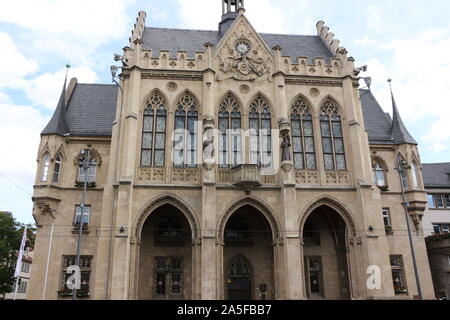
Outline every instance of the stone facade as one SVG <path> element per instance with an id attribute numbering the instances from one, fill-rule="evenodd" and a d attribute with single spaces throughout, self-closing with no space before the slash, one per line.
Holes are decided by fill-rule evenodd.
<path id="1" fill-rule="evenodd" d="M 82 189 L 74 183 L 79 180 L 77 160 L 81 149 L 90 149 L 97 163 L 95 185 L 88 188 L 86 204 L 90 206 L 90 220 L 81 242 L 81 256 L 90 257 L 89 299 L 217 299 L 235 298 L 270 299 L 411 299 L 418 294 L 408 239 L 399 175 L 395 168 L 399 154 L 408 164 L 420 161 L 417 145 L 413 143 L 370 143 L 363 113 L 354 62 L 322 21 L 318 23 L 318 36 L 332 55 L 332 59 L 301 57 L 294 63 L 291 58 L 283 56 L 281 47 L 269 48 L 247 19 L 243 8 L 239 4 L 237 10 L 224 15 L 233 19 L 216 44 L 205 41 L 204 49 L 189 57 L 186 51 L 172 52 L 145 49 L 145 12 L 140 12 L 128 47 L 124 48 L 123 66 L 111 136 L 43 131 L 39 150 L 33 214 L 38 224 L 30 299 L 41 299 L 48 249 L 51 244 L 49 271 L 45 299 L 59 299 L 63 283 L 64 257 L 76 253 L 77 234 L 73 234 L 76 205 L 80 203 Z M 266 172 L 251 164 L 250 137 L 243 138 L 241 166 L 224 168 L 220 166 L 219 136 L 210 141 L 206 132 L 219 127 L 220 105 L 229 94 L 233 94 L 242 119 L 242 129 L 247 130 L 255 97 L 263 97 L 268 109 L 272 135 L 272 172 Z M 172 135 L 180 99 L 187 93 L 195 100 L 199 132 L 195 150 L 199 164 L 192 166 L 175 167 L 172 160 L 173 148 Z M 308 103 L 313 127 L 315 166 L 300 170 L 295 169 L 291 146 L 288 158 L 280 146 L 291 133 L 291 109 L 299 97 Z M 142 166 L 146 114 L 157 120 L 158 110 L 146 111 L 156 92 L 165 107 L 166 131 L 162 166 Z M 320 130 L 324 108 L 331 103 L 339 115 L 345 152 L 344 166 L 339 170 L 327 169 Z M 423 234 L 418 232 L 413 239 L 424 298 L 433 298 L 434 294 Z M 408 218 L 419 231 L 426 197 L 419 171 L 419 185 L 406 189 L 406 199 L 410 203 Z M 394 290 L 390 255 L 402 255 L 406 291 L 396 294 Z M 378 188 L 373 182 L 372 162 L 374 158 L 383 160 L 388 188 Z M 381 288 L 367 289 L 368 266 L 378 266 L 381 270 Z M 63 111 L 71 108 L 80 85 L 73 80 L 63 98 Z M 393 235 L 386 235 L 381 208 L 390 208 Z M 308 235 L 319 235 L 320 244 L 306 241 L 305 225 L 312 229 Z M 52 180 L 58 155 L 62 163 L 59 179 Z M 204 157 L 201 151 L 209 146 L 214 150 L 212 158 Z M 334 167 L 339 167 L 338 153 L 334 148 Z M 52 224 L 55 236 L 52 243 L 49 236 Z M 45 182 L 42 176 L 46 170 L 51 174 Z M 411 170 L 406 171 L 407 177 L 412 180 Z"/>

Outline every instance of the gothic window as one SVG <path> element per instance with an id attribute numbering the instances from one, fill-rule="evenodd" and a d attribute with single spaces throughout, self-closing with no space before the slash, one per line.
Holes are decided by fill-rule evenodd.
<path id="1" fill-rule="evenodd" d="M 314 143 L 313 120 L 308 103 L 302 98 L 298 98 L 294 103 L 291 114 L 291 127 L 293 154 L 295 168 L 299 170 L 316 170 L 316 160 Z"/>
<path id="2" fill-rule="evenodd" d="M 417 161 L 413 161 L 411 167 L 412 186 L 414 188 L 420 188 L 419 180 L 420 174 L 418 166 L 416 162 Z"/>
<path id="3" fill-rule="evenodd" d="M 158 227 L 155 234 L 155 245 L 170 246 L 178 246 L 183 244 L 184 239 L 183 235 L 182 224 L 179 218 L 175 215 L 167 214 L 162 216 L 159 220 Z"/>
<path id="4" fill-rule="evenodd" d="M 165 162 L 165 148 L 166 132 L 167 110 L 166 112 L 167 105 L 166 101 L 158 91 L 155 91 L 148 100 L 146 108 L 143 114 L 143 127 L 141 151 L 141 166 L 152 167 L 163 167 Z"/>
<path id="5" fill-rule="evenodd" d="M 41 182 L 47 182 L 48 178 L 50 162 L 50 155 L 47 153 L 46 153 L 43 158 L 42 172 L 41 175 Z"/>
<path id="6" fill-rule="evenodd" d="M 390 257 L 392 273 L 394 290 L 395 294 L 406 294 L 407 292 L 406 282 L 404 270 L 403 259 L 401 255 L 392 255 Z"/>
<path id="7" fill-rule="evenodd" d="M 386 172 L 384 168 L 380 162 L 376 160 L 375 159 L 372 163 L 372 166 L 374 178 L 374 184 L 381 188 L 387 188 Z"/>
<path id="8" fill-rule="evenodd" d="M 251 267 L 249 261 L 243 256 L 238 256 L 231 262 L 228 274 L 229 277 L 235 277 L 244 276 L 246 277 L 251 276 Z"/>
<path id="9" fill-rule="evenodd" d="M 77 290 L 77 297 L 90 297 L 90 277 L 92 270 L 91 265 L 93 256 L 80 256 L 80 262 L 79 266 L 81 270 L 81 288 Z M 68 297 L 72 296 L 72 290 L 68 288 L 67 283 L 68 278 L 76 271 L 70 267 L 76 266 L 76 256 L 64 256 L 63 259 L 62 282 L 60 291 L 58 292 L 60 297 Z"/>
<path id="10" fill-rule="evenodd" d="M 237 98 L 232 93 L 228 93 L 223 99 L 219 106 L 219 166 L 223 168 L 235 166 L 242 163 L 242 151 L 241 108 Z"/>
<path id="11" fill-rule="evenodd" d="M 321 111 L 320 118 L 322 141 L 323 151 L 325 170 L 346 170 L 346 163 L 341 118 L 340 113 L 339 115 L 337 104 L 329 97 L 322 106 Z"/>
<path id="12" fill-rule="evenodd" d="M 197 164 L 197 141 L 198 119 L 198 106 L 196 100 L 190 93 L 186 92 L 177 102 L 177 108 L 175 112 L 175 123 L 174 144 L 173 159 L 175 167 L 181 167 L 185 166 L 190 167 L 195 167 Z"/>
<path id="13" fill-rule="evenodd" d="M 249 118 L 250 154 L 250 164 L 256 164 L 260 165 L 264 168 L 272 168 L 272 144 L 271 121 L 271 115 L 268 101 L 259 93 L 250 106 Z"/>
<path id="14" fill-rule="evenodd" d="M 53 182 L 58 184 L 61 171 L 61 167 L 62 161 L 61 156 L 58 155 L 55 160 L 54 170 L 53 173 Z"/>

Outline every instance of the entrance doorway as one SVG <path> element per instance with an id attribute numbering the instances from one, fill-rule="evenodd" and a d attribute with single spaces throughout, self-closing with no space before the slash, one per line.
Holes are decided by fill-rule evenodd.
<path id="1" fill-rule="evenodd" d="M 324 205 L 314 210 L 309 216 L 305 222 L 303 229 L 303 248 L 305 272 L 306 296 L 310 299 L 346 300 L 351 298 L 346 245 L 347 225 L 345 221 L 338 212 L 327 206 Z"/>
<path id="2" fill-rule="evenodd" d="M 256 300 L 273 299 L 275 294 L 274 275 L 274 252 L 272 231 L 269 223 L 265 216 L 258 209 L 251 205 L 244 205 L 235 211 L 228 219 L 225 226 L 224 233 L 223 265 L 224 279 L 224 298 L 234 300 Z"/>

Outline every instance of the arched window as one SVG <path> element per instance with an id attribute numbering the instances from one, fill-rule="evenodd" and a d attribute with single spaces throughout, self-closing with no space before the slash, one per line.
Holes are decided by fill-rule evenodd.
<path id="1" fill-rule="evenodd" d="M 249 118 L 250 154 L 250 164 L 258 164 L 265 168 L 272 168 L 272 144 L 271 121 L 271 115 L 268 101 L 260 94 L 258 94 L 250 106 Z"/>
<path id="2" fill-rule="evenodd" d="M 316 162 L 314 142 L 314 138 L 313 123 L 309 105 L 304 99 L 300 97 L 293 103 L 291 114 L 291 130 L 294 160 L 295 168 L 299 170 L 316 170 Z"/>
<path id="3" fill-rule="evenodd" d="M 238 165 L 242 163 L 242 148 L 241 115 L 241 107 L 236 97 L 232 93 L 228 93 L 223 99 L 219 106 L 219 166 L 223 168 Z"/>
<path id="4" fill-rule="evenodd" d="M 58 184 L 61 171 L 62 159 L 60 155 L 58 155 L 55 160 L 55 162 L 53 174 L 53 182 Z"/>
<path id="5" fill-rule="evenodd" d="M 417 161 L 413 161 L 411 167 L 412 186 L 412 188 L 416 188 L 414 189 L 420 188 L 419 178 L 420 176 L 419 168 L 416 162 Z"/>
<path id="6" fill-rule="evenodd" d="M 166 129 L 166 123 L 167 113 L 166 108 L 167 104 L 166 101 L 158 91 L 155 91 L 150 97 L 147 103 L 147 107 L 144 111 L 143 122 L 143 131 L 141 151 L 141 166 L 146 166 L 163 167 L 165 162 L 165 151 Z"/>
<path id="7" fill-rule="evenodd" d="M 197 164 L 197 141 L 198 119 L 198 108 L 196 100 L 190 93 L 186 92 L 180 98 L 177 102 L 177 108 L 175 112 L 175 123 L 174 144 L 173 159 L 175 167 L 181 167 L 185 166 L 190 167 L 195 167 Z"/>
<path id="8" fill-rule="evenodd" d="M 376 160 L 373 160 L 372 165 L 373 172 L 374 178 L 374 184 L 381 188 L 387 188 L 386 172 L 384 168 L 380 162 Z"/>
<path id="9" fill-rule="evenodd" d="M 50 155 L 47 153 L 46 153 L 43 158 L 42 172 L 41 175 L 41 182 L 47 182 L 48 180 L 49 169 L 50 163 Z"/>
<path id="10" fill-rule="evenodd" d="M 328 98 L 321 107 L 320 118 L 322 141 L 324 160 L 325 170 L 346 170 L 346 165 L 344 144 L 343 137 L 341 119 L 336 103 L 330 98 Z"/>

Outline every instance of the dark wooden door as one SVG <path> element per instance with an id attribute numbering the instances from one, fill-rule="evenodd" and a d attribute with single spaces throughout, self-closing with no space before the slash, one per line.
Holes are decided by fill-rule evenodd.
<path id="1" fill-rule="evenodd" d="M 228 299 L 231 300 L 250 300 L 252 299 L 251 288 L 251 280 L 248 278 L 236 278 L 234 279 L 230 279 L 231 281 L 228 285 Z"/>

